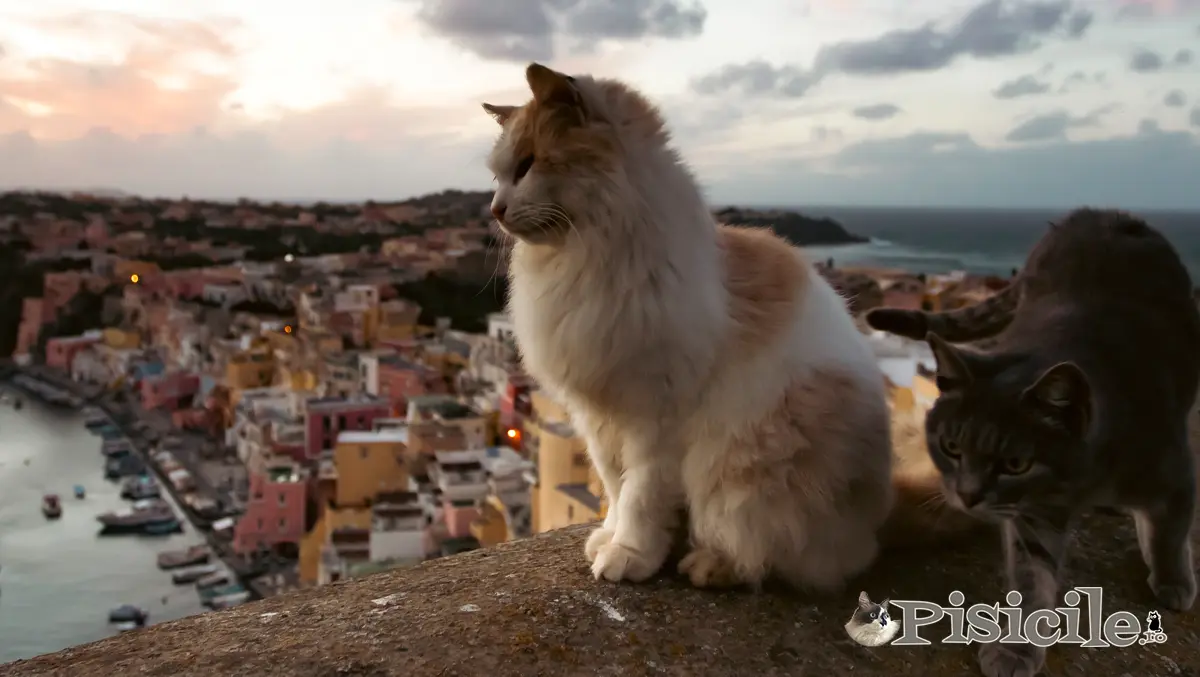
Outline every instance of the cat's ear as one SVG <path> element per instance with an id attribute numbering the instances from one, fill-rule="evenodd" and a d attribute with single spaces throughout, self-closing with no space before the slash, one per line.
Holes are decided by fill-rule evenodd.
<path id="1" fill-rule="evenodd" d="M 526 79 L 536 102 L 543 105 L 552 104 L 558 104 L 582 110 L 583 106 L 582 99 L 577 88 L 573 77 L 560 73 L 538 63 L 531 63 L 526 70 Z"/>
<path id="2" fill-rule="evenodd" d="M 518 110 L 518 106 L 504 105 L 494 105 L 486 102 L 481 105 L 485 111 L 497 121 L 502 127 L 514 113 Z"/>
<path id="3" fill-rule="evenodd" d="M 961 389 L 969 385 L 974 380 L 966 358 L 962 353 L 935 333 L 928 332 L 925 339 L 930 347 L 936 362 L 936 384 L 940 392 L 947 392 Z"/>
<path id="4" fill-rule="evenodd" d="M 1037 380 L 1022 393 L 1021 400 L 1036 416 L 1046 423 L 1080 437 L 1085 433 L 1090 422 L 1091 406 L 1091 390 L 1086 374 L 1073 362 L 1062 362 L 1047 369 Z"/>
<path id="5" fill-rule="evenodd" d="M 888 598 L 884 598 L 880 603 L 879 601 L 879 606 L 885 610 L 887 609 L 890 603 L 890 599 Z"/>
<path id="6" fill-rule="evenodd" d="M 866 591 L 861 591 L 858 597 L 858 604 L 860 608 L 864 609 L 868 609 L 873 605 Z"/>

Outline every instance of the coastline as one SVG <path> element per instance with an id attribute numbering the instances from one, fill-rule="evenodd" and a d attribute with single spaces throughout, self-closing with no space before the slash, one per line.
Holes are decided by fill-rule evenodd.
<path id="1" fill-rule="evenodd" d="M 258 572 L 247 568 L 241 558 L 233 554 L 229 542 L 221 538 L 212 526 L 217 520 L 210 521 L 195 513 L 155 458 L 155 448 L 162 436 L 153 431 L 153 426 L 145 417 L 146 412 L 132 402 L 125 404 L 118 403 L 99 385 L 96 389 L 100 392 L 88 393 L 84 385 L 32 366 L 9 365 L 0 369 L 0 382 L 6 382 L 23 392 L 53 406 L 74 409 L 90 406 L 97 408 L 115 425 L 119 428 L 143 463 L 152 470 L 160 486 L 164 488 L 173 508 L 204 541 L 211 550 L 212 555 L 249 594 L 250 601 L 266 598 L 262 585 L 257 584 Z M 196 488 L 193 492 L 205 498 L 216 499 L 215 493 L 205 480 L 202 472 L 175 454 L 176 458 L 193 478 Z M 55 396 L 54 391 L 58 391 L 72 399 Z M 30 382 L 41 384 L 44 388 L 30 387 Z M 161 570 L 168 578 L 171 572 Z"/>

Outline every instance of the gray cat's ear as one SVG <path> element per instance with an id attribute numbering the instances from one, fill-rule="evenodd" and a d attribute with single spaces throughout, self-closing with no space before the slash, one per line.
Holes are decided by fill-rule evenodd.
<path id="1" fill-rule="evenodd" d="M 890 598 L 884 598 L 879 604 L 882 608 L 886 610 L 888 607 L 890 603 Z"/>
<path id="2" fill-rule="evenodd" d="M 858 603 L 859 607 L 864 609 L 868 609 L 873 605 L 866 591 L 861 591 L 858 597 Z"/>
<path id="3" fill-rule="evenodd" d="M 969 385 L 974 380 L 967 361 L 963 353 L 935 333 L 928 332 L 925 339 L 930 347 L 936 362 L 936 384 L 940 392 L 946 392 L 960 389 Z"/>
<path id="4" fill-rule="evenodd" d="M 502 127 L 514 113 L 518 110 L 518 106 L 504 105 L 494 105 L 485 102 L 481 105 L 485 111 L 497 121 Z"/>
<path id="5" fill-rule="evenodd" d="M 1063 430 L 1077 436 L 1085 434 L 1090 422 L 1091 410 L 1091 390 L 1086 374 L 1073 362 L 1062 362 L 1047 369 L 1035 382 L 1022 393 L 1021 402 L 1046 424 Z"/>

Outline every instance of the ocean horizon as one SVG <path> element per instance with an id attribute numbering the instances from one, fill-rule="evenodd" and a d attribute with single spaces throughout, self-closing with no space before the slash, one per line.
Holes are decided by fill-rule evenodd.
<path id="1" fill-rule="evenodd" d="M 825 207 L 793 205 L 757 208 L 790 210 L 814 218 L 827 217 L 837 221 L 850 233 L 869 238 L 869 243 L 805 248 L 815 260 L 833 259 L 835 265 L 884 267 L 934 274 L 963 270 L 976 273 L 1006 276 L 1015 268 L 1021 267 L 1029 250 L 1044 234 L 1050 222 L 1062 218 L 1071 209 L 1012 209 Z M 1144 219 L 1172 242 L 1195 281 L 1200 279 L 1200 212 L 1127 210 Z"/>

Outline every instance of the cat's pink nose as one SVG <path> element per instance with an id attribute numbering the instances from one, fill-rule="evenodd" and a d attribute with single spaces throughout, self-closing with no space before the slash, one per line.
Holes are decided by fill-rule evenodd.
<path id="1" fill-rule="evenodd" d="M 506 213 L 506 205 L 502 204 L 493 204 L 491 207 L 491 212 L 494 218 L 499 221 L 503 221 L 504 217 Z"/>

